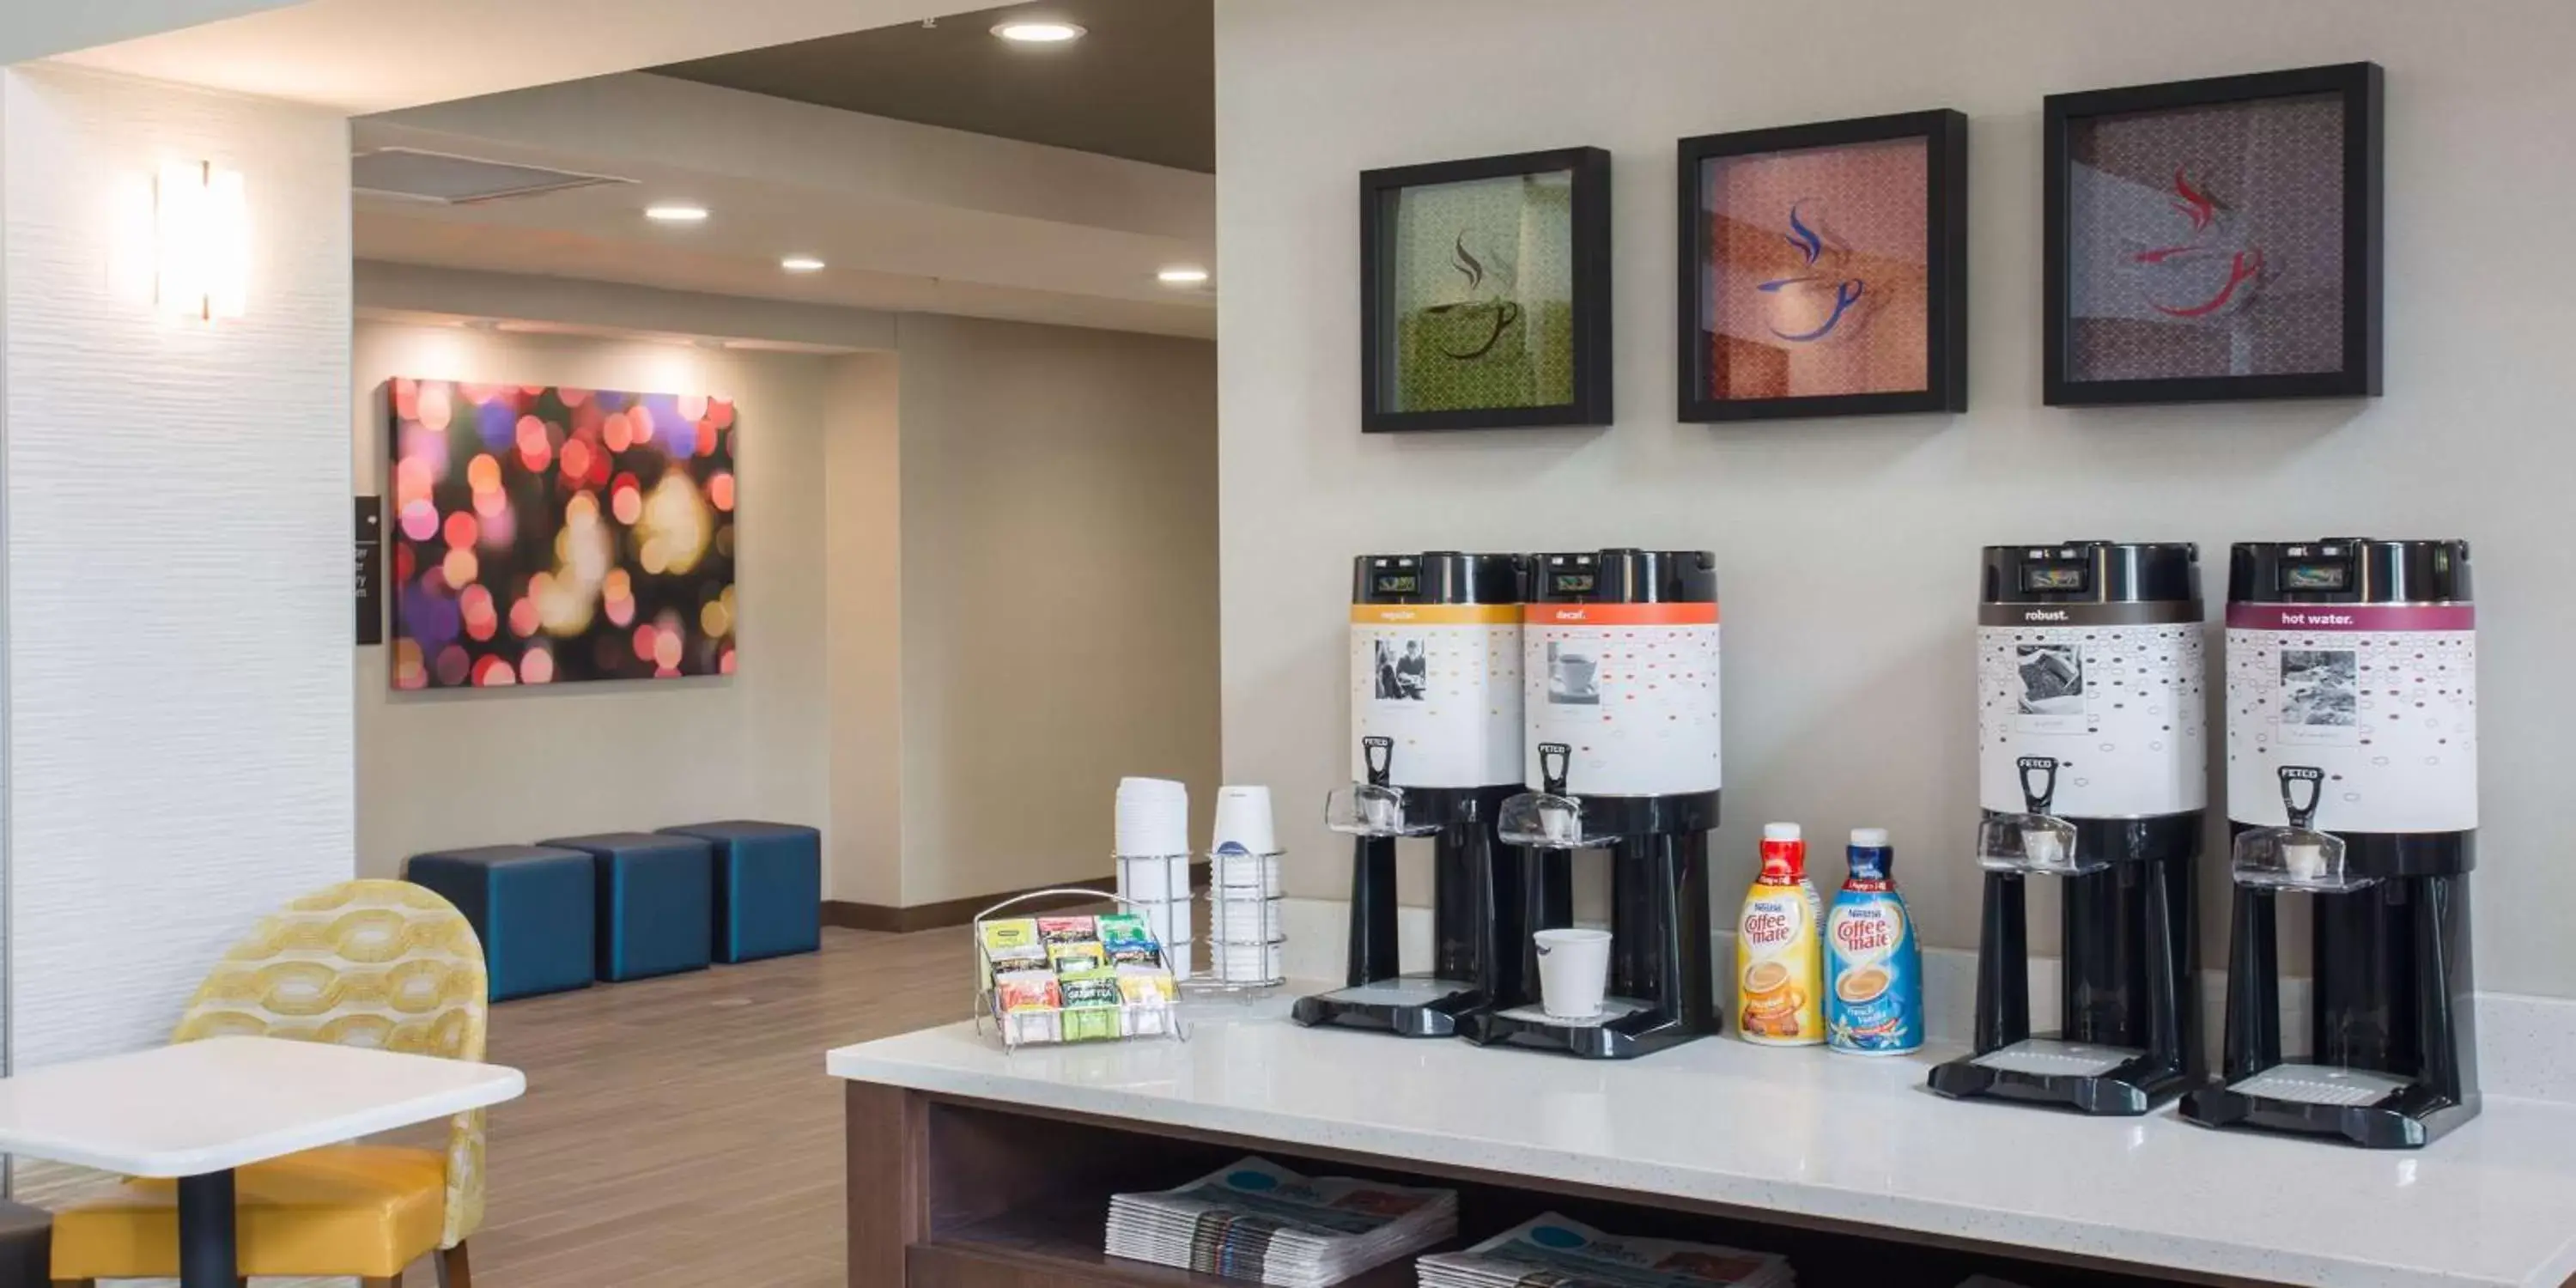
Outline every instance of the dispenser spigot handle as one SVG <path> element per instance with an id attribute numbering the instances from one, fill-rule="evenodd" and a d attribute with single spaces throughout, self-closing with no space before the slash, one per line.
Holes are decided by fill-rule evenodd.
<path id="1" fill-rule="evenodd" d="M 2038 756 L 2026 756 L 2018 759 L 2017 766 L 2028 813 L 2046 815 L 2051 810 L 2059 761 L 2052 757 Z"/>
<path id="2" fill-rule="evenodd" d="M 2278 770 L 2280 789 L 2289 828 L 2313 831 L 2313 820 L 2321 799 L 2324 774 L 2318 767 L 2284 766 Z M 2305 787 L 2303 804 L 2300 790 L 2295 784 L 2304 783 Z"/>
<path id="3" fill-rule="evenodd" d="M 1393 741 L 1389 736 L 1365 736 L 1362 740 L 1368 785 L 1381 787 L 1390 785 Z"/>
<path id="4" fill-rule="evenodd" d="M 1542 743 L 1538 745 L 1543 790 L 1551 795 L 1566 796 L 1571 752 L 1571 745 L 1559 743 Z"/>

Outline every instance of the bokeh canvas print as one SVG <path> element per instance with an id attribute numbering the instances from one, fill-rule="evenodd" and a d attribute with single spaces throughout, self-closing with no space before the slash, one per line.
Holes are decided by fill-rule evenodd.
<path id="1" fill-rule="evenodd" d="M 395 689 L 416 690 L 730 674 L 736 666 L 735 544 L 737 412 L 725 397 L 398 378 L 388 383 L 393 641 L 389 670 Z"/>
<path id="2" fill-rule="evenodd" d="M 1705 136 L 1681 141 L 1681 419 L 1693 421 L 1964 410 L 1964 191 L 1965 121 L 1956 111 L 1935 111 Z"/>

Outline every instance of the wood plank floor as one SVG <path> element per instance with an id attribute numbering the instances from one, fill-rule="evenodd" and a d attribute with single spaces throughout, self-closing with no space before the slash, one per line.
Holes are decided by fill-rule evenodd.
<path id="1" fill-rule="evenodd" d="M 963 928 L 895 935 L 826 929 L 822 953 L 500 1004 L 491 1011 L 490 1058 L 525 1070 L 529 1094 L 491 1114 L 488 1220 L 470 1242 L 478 1288 L 705 1288 L 712 1285 L 842 1288 L 845 1260 L 840 1087 L 823 1070 L 823 1052 L 833 1047 L 963 1018 L 971 1012 L 972 946 Z M 95 1172 L 20 1161 L 15 1190 L 22 1201 L 49 1206 L 113 1182 Z M 425 1266 L 415 1268 L 405 1288 L 428 1288 L 434 1281 Z M 387 1139 L 432 1143 L 416 1129 Z M 259 1288 L 286 1288 L 297 1281 L 262 1281 Z"/>

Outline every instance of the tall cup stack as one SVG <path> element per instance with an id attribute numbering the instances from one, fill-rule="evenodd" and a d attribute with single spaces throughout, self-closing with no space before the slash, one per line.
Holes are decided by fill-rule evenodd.
<path id="1" fill-rule="evenodd" d="M 1192 973 L 1193 932 L 1190 899 L 1190 856 L 1187 786 L 1175 780 L 1130 777 L 1122 779 L 1116 793 L 1114 841 L 1119 895 L 1143 911 L 1177 978 L 1188 978 Z"/>
<path id="2" fill-rule="evenodd" d="M 1209 897 L 1211 909 L 1211 970 L 1216 983 L 1264 986 L 1284 980 L 1284 929 L 1282 923 L 1280 860 L 1268 788 L 1230 785 L 1220 788 L 1214 810 Z"/>

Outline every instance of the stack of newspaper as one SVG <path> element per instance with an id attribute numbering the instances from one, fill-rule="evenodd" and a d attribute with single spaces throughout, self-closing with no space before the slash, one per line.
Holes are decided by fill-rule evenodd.
<path id="1" fill-rule="evenodd" d="M 1610 1236 L 1551 1212 L 1464 1251 L 1429 1255 L 1416 1262 L 1420 1288 L 1788 1288 L 1795 1280 L 1786 1258 L 1709 1244 Z"/>
<path id="2" fill-rule="evenodd" d="M 1107 1218 L 1108 1254 L 1285 1288 L 1322 1288 L 1454 1236 L 1457 1219 L 1456 1192 L 1337 1178 L 1309 1178 L 1259 1158 L 1249 1158 L 1172 1191 L 1113 1195 Z"/>

